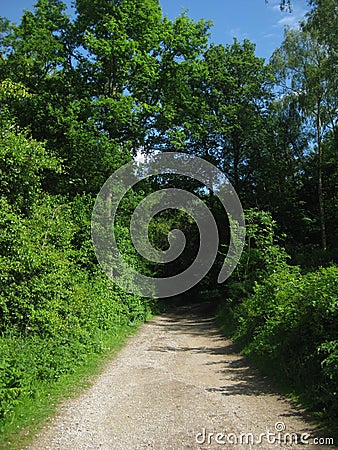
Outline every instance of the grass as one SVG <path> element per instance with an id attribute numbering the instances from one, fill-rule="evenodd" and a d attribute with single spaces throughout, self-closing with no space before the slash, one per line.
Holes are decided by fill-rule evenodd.
<path id="1" fill-rule="evenodd" d="M 73 373 L 64 375 L 56 381 L 52 383 L 39 383 L 34 397 L 24 397 L 7 419 L 2 428 L 2 432 L 0 438 L 0 449 L 7 450 L 19 450 L 25 448 L 32 440 L 35 434 L 41 430 L 49 421 L 56 412 L 61 403 L 67 399 L 73 398 L 79 395 L 94 382 L 96 377 L 103 371 L 106 362 L 112 359 L 125 344 L 128 337 L 136 332 L 141 324 L 129 326 L 122 326 L 117 329 L 113 335 L 108 331 L 104 337 L 104 347 L 107 349 L 102 354 L 90 354 L 83 365 L 77 367 Z"/>

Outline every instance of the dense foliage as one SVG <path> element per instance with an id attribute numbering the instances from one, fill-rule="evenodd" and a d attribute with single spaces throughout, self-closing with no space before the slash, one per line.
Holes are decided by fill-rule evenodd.
<path id="1" fill-rule="evenodd" d="M 265 190 L 259 194 L 258 206 L 267 211 L 247 210 L 247 241 L 244 253 L 236 272 L 227 287 L 226 299 L 219 310 L 218 319 L 225 332 L 239 342 L 244 352 L 252 358 L 258 366 L 284 386 L 286 390 L 298 395 L 312 408 L 323 413 L 334 425 L 338 414 L 337 405 L 338 360 L 337 345 L 338 302 L 336 229 L 337 225 L 337 120 L 338 116 L 337 91 L 337 71 L 331 69 L 337 66 L 337 39 L 331 28 L 337 26 L 337 8 L 331 0 L 310 1 L 312 9 L 299 29 L 286 29 L 284 42 L 273 54 L 270 63 L 276 77 L 276 88 L 279 96 L 272 101 L 275 147 L 270 140 L 265 167 L 259 166 L 265 172 L 262 179 Z"/>
<path id="2" fill-rule="evenodd" d="M 338 352 L 337 343 L 338 303 L 338 267 L 332 266 L 302 273 L 300 266 L 286 265 L 287 257 L 284 249 L 275 242 L 274 228 L 275 224 L 268 214 L 256 211 L 247 211 L 248 223 L 248 242 L 234 278 L 228 285 L 228 296 L 219 309 L 218 320 L 225 332 L 240 344 L 245 354 L 249 355 L 261 369 L 277 380 L 290 392 L 297 393 L 315 410 L 323 411 L 333 424 L 338 412 L 337 407 Z"/>
<path id="3" fill-rule="evenodd" d="M 90 217 L 93 200 L 88 194 L 78 195 L 72 199 L 59 195 L 53 195 L 43 192 L 41 185 L 42 172 L 47 169 L 58 172 L 60 165 L 55 157 L 48 156 L 43 146 L 9 123 L 4 121 L 1 131 L 1 211 L 0 284 L 1 334 L 0 417 L 4 419 L 23 396 L 35 396 L 39 382 L 53 382 L 85 361 L 88 354 L 104 351 L 108 334 L 116 334 L 121 327 L 138 323 L 146 318 L 150 312 L 150 303 L 112 287 L 95 262 L 90 239 Z"/>
<path id="4" fill-rule="evenodd" d="M 37 0 L 33 11 L 25 11 L 19 24 L 10 24 L 4 17 L 0 21 L 0 209 L 0 321 L 0 420 L 9 421 L 14 407 L 26 396 L 35 396 L 44 383 L 51 383 L 81 364 L 89 354 L 103 352 L 109 335 L 147 318 L 153 302 L 124 292 L 106 280 L 95 259 L 90 236 L 90 218 L 95 198 L 108 176 L 138 154 L 167 151 L 179 151 L 203 157 L 225 172 L 239 195 L 247 215 L 247 243 L 237 270 L 224 286 L 217 286 L 217 271 L 222 264 L 229 237 L 226 214 L 214 195 L 188 179 L 173 182 L 171 177 L 154 178 L 127 193 L 114 230 L 127 261 L 142 272 L 168 276 L 187 265 L 198 248 L 197 229 L 187 215 L 169 210 L 157 215 L 150 225 L 150 237 L 155 247 L 166 249 L 168 232 L 174 228 L 184 229 L 188 244 L 182 260 L 166 267 L 153 265 L 138 257 L 129 237 L 129 216 L 148 191 L 173 185 L 198 194 L 212 211 L 220 228 L 220 251 L 214 269 L 196 289 L 225 300 L 219 315 L 227 333 L 238 339 L 248 354 L 299 391 L 312 395 L 315 406 L 333 414 L 336 403 L 337 363 L 337 246 L 336 235 L 338 120 L 337 73 L 337 12 L 334 0 L 310 0 L 311 11 L 299 30 L 285 30 L 285 39 L 268 64 L 255 55 L 255 44 L 247 40 L 219 46 L 209 42 L 210 23 L 204 20 L 194 22 L 185 13 L 173 21 L 163 16 L 158 0 L 75 0 L 70 16 L 62 0 Z"/>

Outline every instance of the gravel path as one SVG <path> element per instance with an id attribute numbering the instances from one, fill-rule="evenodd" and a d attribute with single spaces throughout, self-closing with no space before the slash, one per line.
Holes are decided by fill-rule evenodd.
<path id="1" fill-rule="evenodd" d="M 335 447 L 314 444 L 315 430 L 304 418 L 301 412 L 275 391 L 268 381 L 249 365 L 245 358 L 236 352 L 232 343 L 222 336 L 208 313 L 201 308 L 180 307 L 173 313 L 167 313 L 153 319 L 142 326 L 138 333 L 130 338 L 126 347 L 108 364 L 92 386 L 77 399 L 66 402 L 51 421 L 35 438 L 29 450 L 48 449 L 78 450 L 89 449 L 119 450 L 150 449 L 160 450 L 203 449 L 268 449 L 279 448 L 326 449 Z M 300 443 L 301 437 L 305 443 L 296 445 L 296 438 Z"/>

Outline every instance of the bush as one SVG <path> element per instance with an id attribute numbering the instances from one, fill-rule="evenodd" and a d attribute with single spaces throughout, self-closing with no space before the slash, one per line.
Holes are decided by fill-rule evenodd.
<path id="1" fill-rule="evenodd" d="M 242 298 L 252 293 L 255 283 L 265 279 L 270 273 L 274 273 L 286 267 L 288 256 L 283 248 L 278 244 L 278 240 L 276 236 L 277 226 L 270 213 L 253 209 L 245 210 L 246 232 L 246 240 L 243 252 L 240 260 L 228 284 L 227 293 L 233 304 L 241 302 Z"/>
<path id="2" fill-rule="evenodd" d="M 338 267 L 332 266 L 302 275 L 298 267 L 284 269 L 267 277 L 265 281 L 255 285 L 254 292 L 233 308 L 231 313 L 233 322 L 232 336 L 240 342 L 245 353 L 254 359 L 259 366 L 290 388 L 311 400 L 311 404 L 316 408 L 323 409 L 331 414 L 337 414 L 337 387 L 338 373 L 337 366 L 338 354 L 337 347 L 338 299 Z M 220 319 L 228 313 L 224 308 Z"/>
<path id="3" fill-rule="evenodd" d="M 41 180 L 43 169 L 56 170 L 58 166 L 57 161 L 47 155 L 42 146 L 22 133 L 15 134 L 14 128 L 0 129 L 0 151 L 1 157 L 0 172 L 2 176 L 0 183 L 0 333 L 0 421 L 8 421 L 13 410 L 24 398 L 37 395 L 46 383 L 53 383 L 61 377 L 74 371 L 77 366 L 83 363 L 90 354 L 103 352 L 107 341 L 123 327 L 134 325 L 148 318 L 151 308 L 151 302 L 135 295 L 128 294 L 110 283 L 97 264 L 91 242 L 90 229 L 91 210 L 95 199 L 90 195 L 79 195 L 72 199 L 43 192 Z M 135 259 L 135 249 L 125 243 L 124 248 L 131 261 Z M 125 235 L 125 228 L 121 226 L 115 233 Z"/>

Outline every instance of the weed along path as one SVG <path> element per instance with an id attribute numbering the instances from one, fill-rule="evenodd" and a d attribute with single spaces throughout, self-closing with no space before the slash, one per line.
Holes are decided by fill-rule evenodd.
<path id="1" fill-rule="evenodd" d="M 38 434 L 29 449 L 34 450 L 62 449 L 67 450 L 97 449 L 116 450 L 153 449 L 157 450 L 204 449 L 270 449 L 274 448 L 327 449 L 334 446 L 323 445 L 324 439 L 317 443 L 315 429 L 291 403 L 276 392 L 266 379 L 259 374 L 234 348 L 233 344 L 222 336 L 204 307 L 179 307 L 174 313 L 166 313 L 153 319 L 142 326 L 138 333 L 130 338 L 126 347 L 107 365 L 91 387 L 78 398 L 70 400 L 61 406 L 58 413 Z"/>

